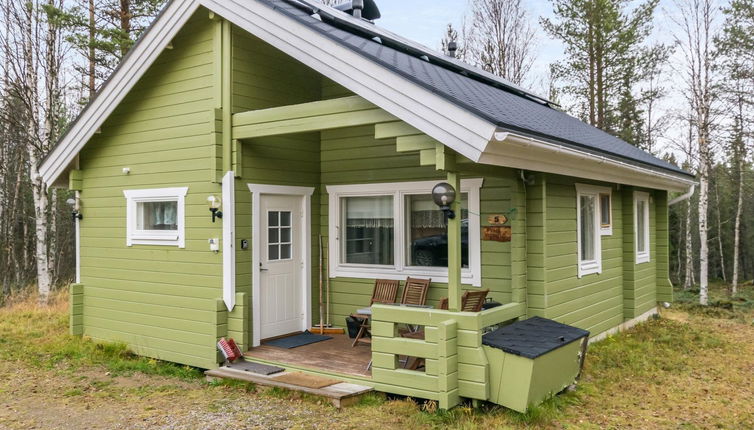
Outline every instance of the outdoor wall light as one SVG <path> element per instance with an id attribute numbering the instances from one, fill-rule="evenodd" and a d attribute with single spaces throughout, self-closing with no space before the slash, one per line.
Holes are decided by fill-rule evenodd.
<path id="1" fill-rule="evenodd" d="M 435 203 L 445 214 L 446 218 L 451 219 L 455 219 L 455 213 L 450 207 L 456 199 L 456 190 L 449 183 L 442 182 L 435 185 L 432 191 L 432 197 Z"/>
<path id="2" fill-rule="evenodd" d="M 66 201 L 66 203 L 72 207 L 72 217 L 74 221 L 83 219 L 83 215 L 80 212 L 80 211 L 77 199 L 71 198 Z"/>
<path id="3" fill-rule="evenodd" d="M 212 222 L 214 223 L 217 217 L 221 219 L 223 215 L 221 211 L 219 210 L 221 206 L 221 200 L 218 196 L 210 195 L 207 200 L 209 204 L 209 209 L 212 214 Z"/>

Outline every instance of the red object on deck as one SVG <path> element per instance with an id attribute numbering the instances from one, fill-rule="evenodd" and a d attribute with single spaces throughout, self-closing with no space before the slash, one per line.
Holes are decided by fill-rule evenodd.
<path id="1" fill-rule="evenodd" d="M 242 356 L 240 349 L 232 338 L 226 340 L 224 337 L 218 341 L 217 346 L 227 361 L 232 362 L 236 360 Z"/>

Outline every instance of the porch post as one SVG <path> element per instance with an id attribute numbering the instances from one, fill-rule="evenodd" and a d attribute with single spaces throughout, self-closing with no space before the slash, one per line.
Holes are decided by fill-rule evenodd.
<path id="1" fill-rule="evenodd" d="M 456 171 L 449 171 L 447 173 L 447 181 L 456 191 L 456 198 L 451 206 L 451 210 L 457 215 L 452 219 L 448 219 L 448 303 L 450 311 L 459 311 L 461 308 L 461 258 L 462 254 L 461 239 L 461 199 L 460 174 Z"/>

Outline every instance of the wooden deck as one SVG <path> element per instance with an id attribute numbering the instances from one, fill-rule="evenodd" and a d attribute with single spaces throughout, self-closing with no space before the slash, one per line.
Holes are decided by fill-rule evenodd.
<path id="1" fill-rule="evenodd" d="M 323 397 L 329 400 L 335 407 L 339 408 L 356 404 L 363 395 L 373 391 L 372 387 L 345 382 L 340 382 L 320 388 L 312 388 L 289 383 L 278 380 L 277 378 L 289 372 L 278 373 L 270 375 L 264 375 L 256 374 L 237 369 L 224 367 L 205 371 L 206 378 L 210 381 L 216 379 L 233 379 L 257 384 L 265 386 L 277 387 Z"/>
<path id="2" fill-rule="evenodd" d="M 287 364 L 315 370 L 332 372 L 363 377 L 371 377 L 371 371 L 367 369 L 371 358 L 371 345 L 364 343 L 351 348 L 352 339 L 344 334 L 334 334 L 332 339 L 290 349 L 284 349 L 263 344 L 248 351 L 244 354 L 252 360 L 257 359 L 277 363 L 282 367 Z"/>

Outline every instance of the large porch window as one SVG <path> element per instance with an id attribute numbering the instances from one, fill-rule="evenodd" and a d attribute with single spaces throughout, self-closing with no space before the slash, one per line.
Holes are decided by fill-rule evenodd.
<path id="1" fill-rule="evenodd" d="M 432 201 L 430 191 L 438 181 L 327 186 L 329 198 L 330 240 L 330 272 L 333 277 L 341 277 L 403 279 L 408 276 L 419 276 L 430 277 L 437 282 L 447 282 L 447 226 L 443 214 Z M 479 206 L 479 192 L 483 179 L 462 180 L 461 189 L 462 210 L 460 214 L 462 229 L 462 283 L 481 286 L 481 256 Z"/>

